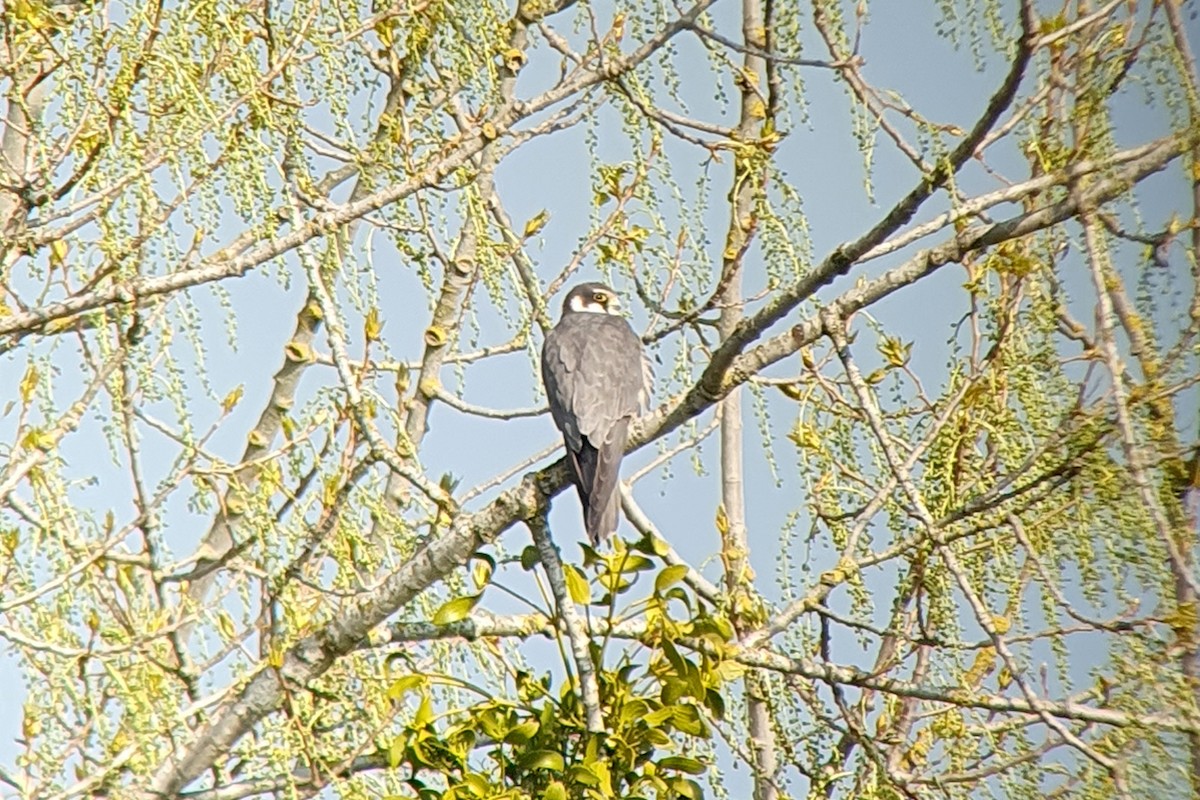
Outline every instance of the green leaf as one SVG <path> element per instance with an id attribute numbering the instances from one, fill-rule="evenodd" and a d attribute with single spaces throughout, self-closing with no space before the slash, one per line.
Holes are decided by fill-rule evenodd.
<path id="1" fill-rule="evenodd" d="M 674 670 L 676 675 L 682 678 L 686 678 L 688 670 L 688 663 L 678 651 L 674 645 L 668 638 L 664 637 L 660 644 L 662 652 Z"/>
<path id="2" fill-rule="evenodd" d="M 537 548 L 532 545 L 528 545 L 522 551 L 520 558 L 520 564 L 525 571 L 530 571 L 539 563 L 540 557 Z"/>
<path id="3" fill-rule="evenodd" d="M 904 367 L 911 358 L 912 342 L 906 343 L 897 338 L 885 336 L 876 346 L 891 367 Z"/>
<path id="4" fill-rule="evenodd" d="M 55 239 L 50 244 L 50 263 L 55 266 L 62 266 L 66 261 L 69 251 L 69 246 L 67 242 L 61 239 Z"/>
<path id="5" fill-rule="evenodd" d="M 630 580 L 624 577 L 622 573 L 611 571 L 606 571 L 599 576 L 599 583 L 610 593 L 619 594 L 628 589 L 632 584 Z"/>
<path id="6" fill-rule="evenodd" d="M 554 772 L 562 772 L 565 766 L 563 756 L 558 752 L 546 750 L 537 750 L 524 755 L 519 762 L 521 768 L 528 771 L 539 770 L 548 770 Z"/>
<path id="7" fill-rule="evenodd" d="M 674 706 L 667 706 L 645 715 L 644 720 L 648 726 L 652 728 L 659 727 L 668 720 L 673 719 L 674 713 Z"/>
<path id="8" fill-rule="evenodd" d="M 448 728 L 443 737 L 446 748 L 461 761 L 465 761 L 473 749 L 478 738 L 473 721 L 468 719 L 459 725 Z"/>
<path id="9" fill-rule="evenodd" d="M 390 699 L 398 701 L 402 700 L 404 696 L 407 692 L 424 685 L 426 679 L 424 675 L 416 674 L 409 674 L 396 679 L 388 688 L 387 694 Z"/>
<path id="10" fill-rule="evenodd" d="M 719 720 L 724 720 L 726 712 L 726 708 L 724 699 L 722 695 L 718 690 L 709 688 L 705 694 L 705 704 L 710 710 L 715 718 Z"/>
<path id="11" fill-rule="evenodd" d="M 691 696 L 697 700 L 704 701 L 706 694 L 706 688 L 703 676 L 698 665 L 689 663 L 689 668 L 686 676 Z"/>
<path id="12" fill-rule="evenodd" d="M 716 616 L 711 618 L 718 633 L 722 636 L 725 641 L 731 641 L 734 637 L 735 631 L 731 622 L 726 616 Z"/>
<path id="13" fill-rule="evenodd" d="M 702 800 L 703 796 L 703 791 L 698 783 L 690 779 L 679 778 L 673 782 L 671 787 L 674 794 L 680 797 L 688 798 L 688 800 Z"/>
<path id="14" fill-rule="evenodd" d="M 635 555 L 631 554 L 626 557 L 620 567 L 623 573 L 651 570 L 654 566 L 654 562 L 643 556 Z"/>
<path id="15" fill-rule="evenodd" d="M 706 769 L 705 765 L 697 759 L 681 756 L 669 756 L 659 761 L 658 766 L 662 768 L 676 770 L 696 775 L 704 773 Z"/>
<path id="16" fill-rule="evenodd" d="M 728 637 L 724 635 L 726 628 L 722 626 L 717 622 L 717 618 L 706 615 L 701 615 L 693 621 L 689 633 L 693 636 L 710 640 L 715 644 L 720 644 L 726 641 Z"/>
<path id="17" fill-rule="evenodd" d="M 413 728 L 422 728 L 429 724 L 434 718 L 434 713 L 430 697 L 426 692 L 423 696 L 420 704 L 414 717 Z"/>
<path id="18" fill-rule="evenodd" d="M 372 306 L 368 311 L 364 324 L 364 336 L 367 341 L 375 341 L 379 339 L 383 327 L 383 323 L 378 309 Z"/>
<path id="19" fill-rule="evenodd" d="M 495 569 L 496 563 L 494 558 L 484 553 L 476 553 L 474 556 L 475 561 L 472 567 L 472 578 L 476 588 L 480 590 L 484 589 L 490 581 Z"/>
<path id="20" fill-rule="evenodd" d="M 645 741 L 650 744 L 660 747 L 666 747 L 670 745 L 672 741 L 669 735 L 659 728 L 649 728 L 643 734 Z"/>
<path id="21" fill-rule="evenodd" d="M 394 738 L 390 744 L 388 752 L 389 766 L 394 769 L 403 763 L 407 746 L 407 741 L 405 736 L 401 735 Z"/>
<path id="22" fill-rule="evenodd" d="M 235 408 L 243 396 L 244 392 L 244 385 L 240 384 L 229 392 L 222 401 L 222 410 L 227 414 Z"/>
<path id="23" fill-rule="evenodd" d="M 475 721 L 481 731 L 485 736 L 497 740 L 502 740 L 508 731 L 508 722 L 503 713 L 494 708 L 485 710 L 478 714 Z"/>
<path id="24" fill-rule="evenodd" d="M 683 733 L 702 738 L 708 738 L 710 733 L 699 712 L 694 706 L 681 704 L 674 706 L 673 725 Z"/>
<path id="25" fill-rule="evenodd" d="M 504 738 L 505 743 L 520 744 L 524 744 L 531 740 L 536 734 L 540 727 L 540 723 L 536 720 L 528 720 L 510 729 Z"/>
<path id="26" fill-rule="evenodd" d="M 691 598 L 683 588 L 679 586 L 674 586 L 663 593 L 663 598 L 667 600 L 679 600 L 690 612 L 692 608 Z"/>
<path id="27" fill-rule="evenodd" d="M 491 793 L 491 787 L 489 783 L 482 775 L 472 772 L 468 772 L 464 777 L 463 784 L 471 795 L 477 797 L 488 797 Z"/>
<path id="28" fill-rule="evenodd" d="M 620 718 L 622 722 L 632 722 L 640 719 L 646 716 L 650 708 L 649 703 L 640 698 L 636 698 L 628 702 L 621 708 Z"/>
<path id="29" fill-rule="evenodd" d="M 231 640 L 235 638 L 236 630 L 233 620 L 230 614 L 222 609 L 217 615 L 216 620 L 218 629 L 222 636 L 226 640 Z"/>
<path id="30" fill-rule="evenodd" d="M 542 795 L 542 800 L 567 800 L 567 793 L 564 784 L 559 781 L 554 781 L 545 789 Z"/>
<path id="31" fill-rule="evenodd" d="M 579 569 L 573 565 L 565 564 L 564 569 L 567 587 L 572 600 L 577 603 L 582 604 L 587 604 L 590 600 L 590 588 L 587 579 Z"/>
<path id="32" fill-rule="evenodd" d="M 445 625 L 465 619 L 480 599 L 481 593 L 452 599 L 441 606 L 435 614 L 433 620 L 435 625 Z"/>
<path id="33" fill-rule="evenodd" d="M 575 765 L 571 768 L 569 777 L 572 784 L 576 784 L 588 787 L 597 787 L 600 782 L 599 778 L 592 772 L 582 765 Z"/>
<path id="34" fill-rule="evenodd" d="M 682 564 L 667 566 L 658 574 L 655 580 L 655 591 L 660 594 L 665 591 L 673 585 L 681 581 L 688 574 L 689 566 Z"/>
<path id="35" fill-rule="evenodd" d="M 660 698 L 663 703 L 673 707 L 674 704 L 690 694 L 690 688 L 687 681 L 674 677 L 664 679 L 660 693 Z"/>
<path id="36" fill-rule="evenodd" d="M 528 238 L 535 235 L 542 230 L 550 217 L 549 212 L 544 209 L 524 224 L 523 238 Z"/>

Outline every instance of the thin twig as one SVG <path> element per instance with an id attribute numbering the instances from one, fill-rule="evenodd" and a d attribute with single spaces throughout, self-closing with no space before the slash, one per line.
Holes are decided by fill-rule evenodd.
<path id="1" fill-rule="evenodd" d="M 699 595 L 715 606 L 719 601 L 721 589 L 707 579 L 679 555 L 675 549 L 661 533 L 633 497 L 632 491 L 628 482 L 621 482 L 620 489 L 622 508 L 628 520 L 641 535 L 653 537 L 665 548 L 662 557 L 669 566 L 684 565 L 688 570 L 683 580 Z"/>

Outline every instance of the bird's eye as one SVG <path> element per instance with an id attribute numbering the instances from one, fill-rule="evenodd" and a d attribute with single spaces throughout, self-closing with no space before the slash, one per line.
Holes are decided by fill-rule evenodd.
<path id="1" fill-rule="evenodd" d="M 603 292 L 596 292 L 593 296 L 594 301 L 602 304 L 607 303 L 609 298 L 607 294 Z"/>

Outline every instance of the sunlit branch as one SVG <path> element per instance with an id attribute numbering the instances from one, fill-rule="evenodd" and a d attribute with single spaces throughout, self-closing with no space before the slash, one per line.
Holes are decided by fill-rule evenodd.
<path id="1" fill-rule="evenodd" d="M 962 201 L 951 210 L 938 215 L 927 222 L 910 228 L 866 251 L 858 261 L 865 262 L 902 249 L 911 244 L 958 222 L 976 217 L 985 210 L 1006 203 L 1015 203 L 1057 186 L 1067 186 L 1086 176 L 1138 160 L 1159 149 L 1165 140 L 1161 139 L 1133 148 L 1118 152 L 1107 158 L 1080 160 L 1061 170 L 1045 174 L 1002 189 Z"/>
<path id="2" fill-rule="evenodd" d="M 439 383 L 434 384 L 426 384 L 421 388 L 427 394 L 448 406 L 456 410 L 469 415 L 492 419 L 506 420 L 527 417 L 539 416 L 547 413 L 547 406 L 541 406 L 503 410 L 490 408 L 470 403 L 461 399 L 449 391 Z"/>
<path id="3" fill-rule="evenodd" d="M 43 431 L 27 433 L 25 442 L 15 449 L 15 457 L 10 456 L 10 461 L 0 474 L 0 503 L 6 502 L 7 498 L 31 470 L 43 463 L 55 453 L 62 438 L 76 429 L 100 390 L 119 367 L 123 365 L 128 353 L 128 346 L 122 345 L 109 355 L 106 362 L 91 379 L 78 399 L 53 424 Z"/>
<path id="4" fill-rule="evenodd" d="M 1127 0 L 1112 0 L 1108 4 L 1090 13 L 1083 15 L 1066 25 L 1038 38 L 1034 44 L 1037 49 L 1047 47 L 1073 35 L 1089 25 L 1108 18 L 1116 8 Z"/>
<path id="5" fill-rule="evenodd" d="M 974 226 L 955 235 L 953 239 L 923 251 L 879 277 L 847 290 L 829 305 L 843 318 L 934 272 L 949 263 L 958 263 L 967 254 L 1048 228 L 1075 215 L 1083 203 L 1090 206 L 1102 204 L 1128 191 L 1143 178 L 1162 169 L 1191 146 L 1192 137 L 1180 134 L 1166 137 L 1138 150 L 1139 154 L 1077 195 L 992 224 Z M 820 338 L 820 320 L 816 317 L 809 317 L 782 333 L 762 341 L 744 353 L 731 359 L 727 373 L 706 372 L 707 382 L 718 385 L 710 388 L 703 383 L 691 391 L 671 412 L 670 422 L 690 408 L 704 403 L 699 393 L 720 394 L 720 383 L 737 384 Z M 780 319 L 784 312 L 773 303 L 747 318 L 743 326 L 760 334 Z"/>
<path id="6" fill-rule="evenodd" d="M 707 579 L 679 555 L 666 537 L 665 538 L 633 497 L 630 483 L 623 481 L 620 486 L 622 508 L 628 520 L 641 535 L 652 537 L 656 543 L 656 552 L 660 547 L 663 560 L 670 566 L 682 565 L 688 568 L 683 580 L 699 595 L 714 605 L 718 603 L 721 595 L 721 589 Z"/>
<path id="7" fill-rule="evenodd" d="M 427 497 L 442 506 L 452 507 L 456 504 L 446 491 L 400 457 L 396 450 L 385 441 L 373 422 L 367 415 L 363 396 L 346 351 L 346 334 L 339 311 L 326 284 L 322 269 L 313 256 L 304 259 L 310 287 L 321 310 L 321 315 L 326 324 L 327 339 L 342 386 L 347 395 L 348 405 L 358 424 L 358 429 L 369 444 L 374 455 L 389 466 L 393 473 L 420 489 Z"/>
<path id="8" fill-rule="evenodd" d="M 315 299 L 310 296 L 298 312 L 291 336 L 284 350 L 282 363 L 272 378 L 270 394 L 254 426 L 247 436 L 239 466 L 233 474 L 232 486 L 224 494 L 219 508 L 196 550 L 196 568 L 189 578 L 187 594 L 194 602 L 201 603 L 213 587 L 219 569 L 233 557 L 240 523 L 239 515 L 230 513 L 230 500 L 234 493 L 245 492 L 256 482 L 265 458 L 283 427 L 285 417 L 294 404 L 298 386 L 310 363 L 305 354 L 311 351 L 323 318 Z M 186 631 L 183 640 L 190 638 Z"/>
<path id="9" fill-rule="evenodd" d="M 712 30 L 694 23 L 691 28 L 702 40 L 707 39 L 742 54 L 778 64 L 836 70 L 845 68 L 852 60 L 848 59 L 828 61 L 816 59 L 807 59 L 795 56 L 790 56 L 774 52 L 769 52 L 761 48 L 739 43 Z"/>
<path id="10" fill-rule="evenodd" d="M 766 648 L 741 645 L 721 652 L 738 663 L 817 681 L 824 684 L 870 689 L 899 697 L 909 697 L 945 707 L 959 707 L 1040 717 L 1044 714 L 1061 720 L 1137 729 L 1142 727 L 1181 732 L 1196 730 L 1198 726 L 1184 715 L 1172 716 L 1157 714 L 1143 716 L 1119 710 L 1093 706 L 1082 702 L 1095 691 L 1062 700 L 1015 698 L 969 690 L 957 685 L 916 684 L 817 659 L 790 657 Z M 357 643 L 357 648 L 382 647 L 390 643 L 431 641 L 440 639 L 525 638 L 532 636 L 552 637 L 557 634 L 551 621 L 542 614 L 510 616 L 473 612 L 467 619 L 445 625 L 398 621 L 385 626 L 381 635 Z M 586 622 L 588 636 L 638 640 L 652 635 L 642 623 L 625 622 L 610 626 L 601 618 Z M 710 642 L 684 638 L 677 643 L 690 649 L 715 655 L 719 652 Z"/>
<path id="11" fill-rule="evenodd" d="M 845 335 L 844 322 L 830 314 L 824 314 L 825 333 L 833 342 L 846 373 L 891 471 L 894 475 L 922 525 L 973 611 L 976 623 L 984 630 L 992 641 L 996 652 L 1005 664 L 1012 679 L 1020 689 L 1029 708 L 1033 709 L 1048 727 L 1069 744 L 1108 771 L 1121 795 L 1127 795 L 1123 770 L 1117 761 L 1081 739 L 1041 705 L 1041 701 L 1031 687 L 1004 637 L 999 631 L 995 622 L 996 617 L 986 606 L 953 548 L 946 543 L 943 533 L 930 513 L 908 470 L 900 458 L 881 418 L 875 398 L 852 357 Z"/>
<path id="12" fill-rule="evenodd" d="M 599 688 L 596 675 L 596 667 L 592 660 L 590 644 L 584 624 L 574 606 L 574 602 L 568 589 L 561 559 L 557 548 L 550 537 L 548 526 L 544 516 L 536 516 L 526 521 L 531 533 L 554 597 L 557 613 L 565 628 L 576 668 L 581 700 L 584 708 L 587 730 L 593 733 L 602 733 L 606 728 L 600 704 Z"/>
<path id="13" fill-rule="evenodd" d="M 469 501 L 491 489 L 501 484 L 540 461 L 552 455 L 564 447 L 561 441 L 552 444 L 535 453 L 503 472 L 475 486 L 463 493 L 459 502 L 464 505 Z"/>
<path id="14" fill-rule="evenodd" d="M 1173 575 L 1189 588 L 1193 597 L 1200 596 L 1200 586 L 1194 573 L 1192 561 L 1176 539 L 1177 531 L 1170 521 L 1147 472 L 1146 463 L 1148 457 L 1135 429 L 1126 388 L 1121 376 L 1126 372 L 1124 361 L 1118 350 L 1115 334 L 1116 314 L 1111 293 L 1112 267 L 1107 262 L 1107 255 L 1098 239 L 1098 224 L 1090 208 L 1084 207 L 1083 225 L 1089 265 L 1098 304 L 1098 342 L 1111 378 L 1111 389 L 1120 441 L 1129 472 L 1144 508 L 1170 558 Z M 1185 541 L 1185 545 L 1190 552 L 1192 546 Z"/>
<path id="15" fill-rule="evenodd" d="M 329 778 L 345 778 L 362 773 L 387 769 L 390 765 L 386 753 L 372 753 L 354 758 L 350 763 L 323 775 L 314 775 L 311 770 L 298 768 L 292 774 L 237 781 L 215 788 L 182 792 L 178 795 L 181 800 L 241 800 L 248 797 L 267 795 L 285 791 L 301 790 L 303 796 L 310 796 L 326 786 Z"/>
<path id="16" fill-rule="evenodd" d="M 226 249 L 193 268 L 155 277 L 141 278 L 81 293 L 69 298 L 0 319 L 0 337 L 10 334 L 22 335 L 52 321 L 115 303 L 128 303 L 137 298 L 169 293 L 215 281 L 243 275 L 269 261 L 339 227 L 424 189 L 435 187 L 446 177 L 481 151 L 497 136 L 508 132 L 521 120 L 554 106 L 597 84 L 615 77 L 637 66 L 702 14 L 716 0 L 701 0 L 629 54 L 609 61 L 602 71 L 582 70 L 553 88 L 530 100 L 514 100 L 495 113 L 486 134 L 482 123 L 447 155 L 429 165 L 419 174 L 331 210 L 315 214 L 306 221 L 296 221 L 291 231 L 234 256 Z M 16 342 L 0 343 L 0 354 L 13 348 Z M 61 238 L 66 232 L 56 232 L 52 238 Z M 105 191 L 116 191 L 124 186 L 117 186 Z"/>

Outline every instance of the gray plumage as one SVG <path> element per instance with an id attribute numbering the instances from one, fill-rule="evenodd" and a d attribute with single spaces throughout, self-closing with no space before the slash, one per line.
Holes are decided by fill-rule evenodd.
<path id="1" fill-rule="evenodd" d="M 616 530 L 619 505 L 619 467 L 627 441 L 629 424 L 637 415 L 648 393 L 640 340 L 624 318 L 617 315 L 620 306 L 614 291 L 600 283 L 584 283 L 572 289 L 564 300 L 563 314 L 558 324 L 548 333 L 542 351 L 542 372 L 552 418 L 563 434 L 573 478 L 582 502 L 586 532 L 594 546 Z"/>

